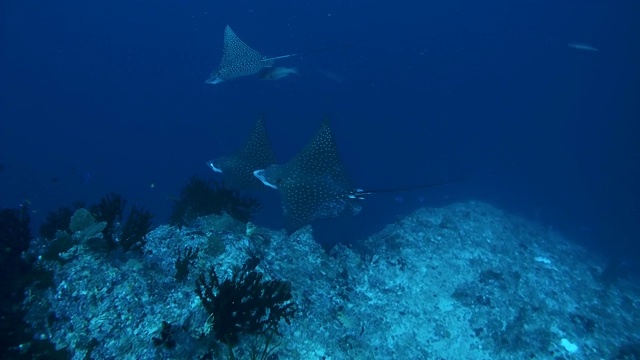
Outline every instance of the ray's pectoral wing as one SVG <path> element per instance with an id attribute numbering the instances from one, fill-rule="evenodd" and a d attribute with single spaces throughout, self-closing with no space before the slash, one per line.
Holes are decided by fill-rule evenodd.
<path id="1" fill-rule="evenodd" d="M 258 169 L 263 169 L 276 164 L 276 158 L 268 135 L 264 123 L 263 117 L 260 116 L 244 147 L 238 152 L 238 155 L 251 169 L 250 173 Z"/>
<path id="2" fill-rule="evenodd" d="M 341 188 L 336 188 L 327 183 L 324 179 L 308 179 L 299 182 L 291 181 L 282 182 L 279 187 L 281 194 L 282 204 L 285 217 L 287 231 L 291 233 L 302 227 L 311 223 L 316 220 L 326 218 L 337 217 L 349 211 L 356 212 L 359 210 L 358 200 L 349 197 L 347 193 Z"/>
<path id="3" fill-rule="evenodd" d="M 285 219 L 285 227 L 288 233 L 291 233 L 308 224 L 313 220 L 313 207 L 314 203 L 312 198 L 312 194 L 306 184 L 291 182 L 281 183 L 279 188 L 280 190 L 283 212 Z"/>

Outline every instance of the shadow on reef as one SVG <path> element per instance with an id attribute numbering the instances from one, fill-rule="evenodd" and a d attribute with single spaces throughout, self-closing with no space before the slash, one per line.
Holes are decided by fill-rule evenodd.
<path id="1" fill-rule="evenodd" d="M 0 359 L 66 359 L 70 356 L 64 351 L 55 349 L 54 345 L 47 340 L 34 339 L 33 329 L 23 320 L 27 310 L 22 304 L 31 293 L 27 288 L 47 288 L 52 282 L 51 273 L 37 269 L 34 265 L 35 260 L 26 256 L 32 238 L 29 228 L 30 220 L 26 206 L 19 209 L 0 209 L 0 244 L 3 250 L 0 255 L 1 271 L 0 287 L 1 285 L 0 310 L 0 335 L 2 339 L 2 346 L 0 346 Z"/>

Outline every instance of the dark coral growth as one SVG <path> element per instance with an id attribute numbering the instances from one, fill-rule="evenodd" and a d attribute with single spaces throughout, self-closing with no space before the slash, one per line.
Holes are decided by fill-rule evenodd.
<path id="1" fill-rule="evenodd" d="M 121 224 L 127 201 L 115 193 L 111 193 L 101 199 L 100 203 L 91 207 L 91 212 L 95 217 L 97 221 L 106 222 L 106 226 L 103 231 L 103 235 L 108 249 L 113 250 L 119 246 L 125 251 L 140 251 L 144 246 L 146 242 L 145 237 L 151 228 L 153 215 L 149 212 L 143 209 L 139 209 L 133 206 L 126 221 L 120 231 L 119 227 Z"/>
<path id="2" fill-rule="evenodd" d="M 66 206 L 62 206 L 48 214 L 44 222 L 40 227 L 39 232 L 41 237 L 51 240 L 55 238 L 57 231 L 68 231 L 69 229 L 71 218 L 75 211 L 85 207 L 85 203 L 81 201 L 74 201 L 71 207 Z"/>
<path id="3" fill-rule="evenodd" d="M 2 275 L 0 279 L 0 289 L 2 289 L 2 296 L 0 300 L 0 307 L 2 315 L 2 327 L 3 341 L 6 341 L 7 337 L 11 339 L 11 335 L 20 336 L 21 334 L 14 334 L 15 330 L 4 326 L 9 326 L 13 319 L 21 322 L 21 314 L 20 305 L 23 299 L 26 286 L 30 283 L 31 265 L 23 260 L 22 255 L 28 248 L 32 238 L 29 227 L 30 219 L 25 207 L 21 209 L 6 209 L 0 210 L 0 244 L 2 247 L 2 252 L 0 252 L 1 271 Z M 17 315 L 17 319 L 12 318 Z"/>
<path id="4" fill-rule="evenodd" d="M 116 248 L 117 244 L 115 239 L 116 231 L 116 225 L 121 222 L 126 202 L 122 197 L 114 193 L 111 193 L 101 199 L 99 204 L 91 206 L 90 211 L 96 218 L 96 221 L 103 221 L 107 223 L 103 233 L 105 239 L 110 248 Z"/>
<path id="5" fill-rule="evenodd" d="M 40 229 L 41 236 L 49 240 L 47 246 L 42 255 L 44 259 L 65 262 L 60 256 L 77 244 L 77 239 L 74 239 L 73 234 L 85 230 L 95 224 L 101 223 L 102 241 L 98 243 L 92 243 L 92 249 L 102 251 L 112 251 L 120 248 L 126 251 L 142 249 L 146 242 L 145 237 L 151 227 L 152 214 L 145 210 L 139 209 L 134 206 L 130 212 L 126 222 L 122 224 L 123 215 L 127 202 L 119 195 L 111 193 L 101 199 L 99 203 L 89 207 L 90 211 L 86 211 L 84 204 L 80 202 L 75 202 L 72 207 L 62 207 L 48 215 L 47 220 Z"/>
<path id="6" fill-rule="evenodd" d="M 40 227 L 39 232 L 41 236 L 50 240 L 54 238 L 57 231 L 62 230 L 66 231 L 69 227 L 70 220 L 74 210 L 68 207 L 62 206 L 56 210 L 49 213 L 44 221 Z"/>
<path id="7" fill-rule="evenodd" d="M 126 200 L 121 197 L 121 196 L 114 193 L 110 193 L 102 198 L 101 199 L 99 204 L 93 205 L 90 209 L 92 213 L 98 221 L 104 221 L 108 223 L 113 223 L 121 221 L 126 205 Z"/>
<path id="8" fill-rule="evenodd" d="M 221 284 L 213 266 L 209 272 L 209 282 L 206 281 L 205 274 L 201 274 L 196 281 L 196 293 L 200 298 L 207 311 L 213 316 L 212 330 L 219 341 L 231 345 L 237 344 L 240 334 L 265 334 L 278 333 L 278 323 L 282 319 L 289 324 L 295 310 L 294 304 L 291 300 L 292 296 L 289 282 L 277 280 L 263 281 L 262 274 L 254 270 L 260 261 L 256 257 L 248 260 L 242 268 L 234 272 L 232 278 L 225 280 Z"/>
<path id="9" fill-rule="evenodd" d="M 177 281 L 183 281 L 187 278 L 189 271 L 189 265 L 193 264 L 197 257 L 199 253 L 199 249 L 197 248 L 194 250 L 192 247 L 188 246 L 184 250 L 184 256 L 178 251 L 178 257 L 175 262 L 176 272 L 175 277 Z"/>
<path id="10" fill-rule="evenodd" d="M 151 213 L 143 209 L 137 209 L 134 205 L 123 227 L 120 240 L 120 244 L 125 251 L 135 250 L 138 251 L 142 249 L 146 242 L 145 237 L 151 227 L 151 220 L 153 216 Z"/>
<path id="11" fill-rule="evenodd" d="M 253 213 L 257 212 L 260 208 L 260 204 L 257 199 L 247 196 L 242 196 L 239 191 L 226 188 L 220 183 L 209 181 L 205 181 L 197 177 L 192 177 L 188 185 L 182 190 L 180 198 L 174 202 L 174 206 L 170 219 L 170 223 L 175 225 L 182 226 L 186 225 L 199 217 L 207 215 L 225 213 L 238 220 L 244 222 L 250 221 Z"/>
<path id="12" fill-rule="evenodd" d="M 72 248 L 75 244 L 70 234 L 65 231 L 61 231 L 56 237 L 52 239 L 47 243 L 45 248 L 42 254 L 42 258 L 46 260 L 53 261 L 58 261 L 62 263 L 67 262 L 59 255 L 65 253 Z"/>

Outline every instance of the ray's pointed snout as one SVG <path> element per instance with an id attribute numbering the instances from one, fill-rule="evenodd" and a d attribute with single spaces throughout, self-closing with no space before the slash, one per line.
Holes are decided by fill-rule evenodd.
<path id="1" fill-rule="evenodd" d="M 225 80 L 217 76 L 213 76 L 204 81 L 206 84 L 210 84 L 215 85 L 220 83 L 224 81 Z"/>
<path id="2" fill-rule="evenodd" d="M 211 168 L 214 172 L 221 173 L 222 173 L 222 169 L 218 166 L 216 164 L 214 161 L 215 160 L 210 160 L 206 163 L 209 168 Z"/>
<path id="3" fill-rule="evenodd" d="M 267 180 L 266 172 L 266 169 L 256 170 L 252 174 L 258 179 L 265 185 L 272 188 L 277 190 L 277 186 L 275 184 L 271 183 Z"/>

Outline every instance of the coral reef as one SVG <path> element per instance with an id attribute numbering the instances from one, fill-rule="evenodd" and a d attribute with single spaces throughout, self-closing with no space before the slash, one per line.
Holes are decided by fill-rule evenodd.
<path id="1" fill-rule="evenodd" d="M 25 298 L 26 318 L 34 332 L 32 338 L 48 340 L 59 349 L 68 349 L 75 359 L 304 359 L 447 359 L 451 360 L 562 359 L 635 359 L 638 353 L 637 320 L 640 316 L 640 292 L 632 276 L 618 277 L 616 281 L 603 283 L 601 274 L 607 270 L 607 260 L 562 237 L 558 232 L 516 217 L 483 203 L 467 202 L 440 208 L 422 208 L 363 241 L 357 249 L 337 244 L 328 254 L 314 239 L 308 226 L 291 235 L 259 227 L 250 229 L 226 215 L 212 215 L 198 219 L 188 227 L 162 225 L 146 235 L 142 253 L 114 252 L 107 256 L 86 246 L 99 223 L 87 226 L 85 215 L 78 213 L 78 231 L 69 237 L 76 243 L 64 262 L 39 259 L 37 265 L 54 272 L 52 288 L 28 287 Z M 268 293 L 294 304 L 289 325 L 283 316 L 276 322 L 267 307 L 278 303 Z M 176 253 L 185 267 L 185 280 L 177 282 Z M 259 253 L 261 261 L 246 261 Z M 265 289 L 269 281 L 280 285 Z"/>
<path id="2" fill-rule="evenodd" d="M 114 193 L 102 197 L 100 202 L 85 209 L 81 203 L 76 202 L 73 206 L 77 209 L 73 212 L 70 207 L 62 207 L 48 215 L 47 220 L 40 229 L 40 233 L 47 241 L 39 246 L 39 254 L 45 259 L 66 262 L 77 256 L 76 246 L 81 244 L 97 252 L 108 252 L 120 249 L 125 252 L 132 251 L 141 251 L 145 243 L 145 237 L 151 228 L 153 215 L 148 211 L 133 206 L 126 221 L 122 224 L 123 215 L 126 205 L 126 200 Z"/>

